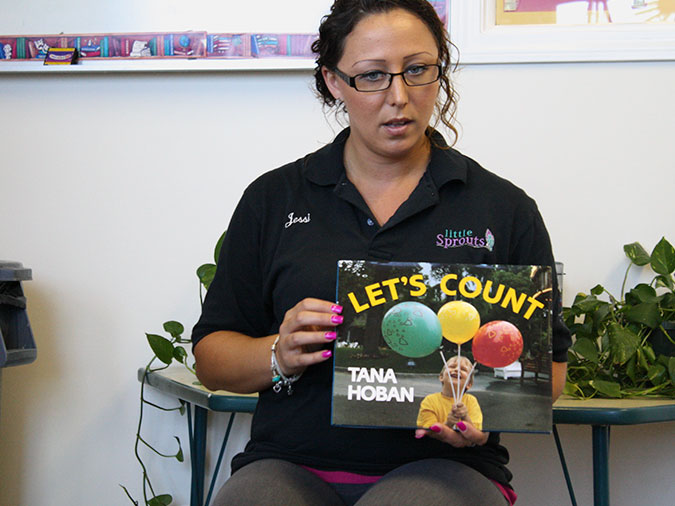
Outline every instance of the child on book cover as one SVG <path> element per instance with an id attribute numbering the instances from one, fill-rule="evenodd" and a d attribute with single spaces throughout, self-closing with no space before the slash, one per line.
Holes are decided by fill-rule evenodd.
<path id="1" fill-rule="evenodd" d="M 468 358 L 453 356 L 440 371 L 439 378 L 442 384 L 442 390 L 426 396 L 421 402 L 417 420 L 418 427 L 428 428 L 435 423 L 442 423 L 455 430 L 457 422 L 461 421 L 473 425 L 477 430 L 482 430 L 483 415 L 476 397 L 466 392 L 473 386 L 473 365 Z M 466 383 L 465 392 L 457 403 L 454 392 L 460 392 Z"/>

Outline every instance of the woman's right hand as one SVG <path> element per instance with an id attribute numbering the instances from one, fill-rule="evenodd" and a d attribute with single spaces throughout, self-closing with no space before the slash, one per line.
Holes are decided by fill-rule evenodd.
<path id="1" fill-rule="evenodd" d="M 489 435 L 487 432 L 483 432 L 474 427 L 470 422 L 460 421 L 456 424 L 458 431 L 454 430 L 445 424 L 439 423 L 434 423 L 427 429 L 416 429 L 415 436 L 418 439 L 427 436 L 434 438 L 449 444 L 454 447 L 459 448 L 470 447 L 483 445 L 487 442 Z"/>
<path id="2" fill-rule="evenodd" d="M 279 340 L 276 347 L 276 358 L 282 373 L 287 376 L 302 373 L 308 366 L 328 360 L 332 355 L 332 351 L 324 349 L 324 344 L 333 342 L 336 338 L 336 327 L 343 322 L 343 318 L 340 314 L 343 308 L 335 303 L 323 300 L 311 298 L 306 298 L 287 311 L 279 329 Z"/>

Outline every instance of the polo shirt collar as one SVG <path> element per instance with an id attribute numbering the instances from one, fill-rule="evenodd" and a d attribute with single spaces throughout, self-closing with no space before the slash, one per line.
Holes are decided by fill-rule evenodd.
<path id="1" fill-rule="evenodd" d="M 343 158 L 343 154 L 346 140 L 348 138 L 350 129 L 346 128 L 337 135 L 333 142 L 318 150 L 308 155 L 304 160 L 303 174 L 311 182 L 321 186 L 336 186 L 345 175 L 345 170 Z"/>
<path id="2" fill-rule="evenodd" d="M 311 182 L 321 186 L 334 186 L 341 182 L 346 176 L 343 160 L 344 147 L 350 131 L 349 126 L 338 134 L 333 142 L 311 154 L 304 159 L 303 175 Z M 444 148 L 432 147 L 431 158 L 425 176 L 430 176 L 437 189 L 451 181 L 466 182 L 467 172 L 467 163 L 465 158 L 452 148 L 448 148 L 445 139 L 437 130 L 431 130 L 431 135 L 436 145 L 445 147 Z"/>

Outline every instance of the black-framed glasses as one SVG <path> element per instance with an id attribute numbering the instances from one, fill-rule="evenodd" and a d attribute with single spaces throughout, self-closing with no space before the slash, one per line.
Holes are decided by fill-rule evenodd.
<path id="1" fill-rule="evenodd" d="M 401 72 L 397 73 L 393 73 L 376 70 L 370 71 L 352 76 L 347 75 L 336 67 L 332 70 L 350 86 L 360 92 L 374 92 L 383 91 L 389 88 L 395 76 L 401 76 L 406 85 L 413 87 L 427 85 L 435 82 L 439 80 L 442 68 L 441 64 L 422 64 L 420 65 L 413 65 Z"/>

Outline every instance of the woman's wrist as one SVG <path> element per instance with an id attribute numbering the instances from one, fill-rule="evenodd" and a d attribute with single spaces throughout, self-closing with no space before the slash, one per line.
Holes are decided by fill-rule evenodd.
<path id="1" fill-rule="evenodd" d="M 293 393 L 292 386 L 301 376 L 303 372 L 289 376 L 285 374 L 277 358 L 276 351 L 280 339 L 280 335 L 277 335 L 271 347 L 270 369 L 272 374 L 273 390 L 275 393 L 279 393 L 283 388 L 287 388 L 287 394 L 290 395 Z"/>

